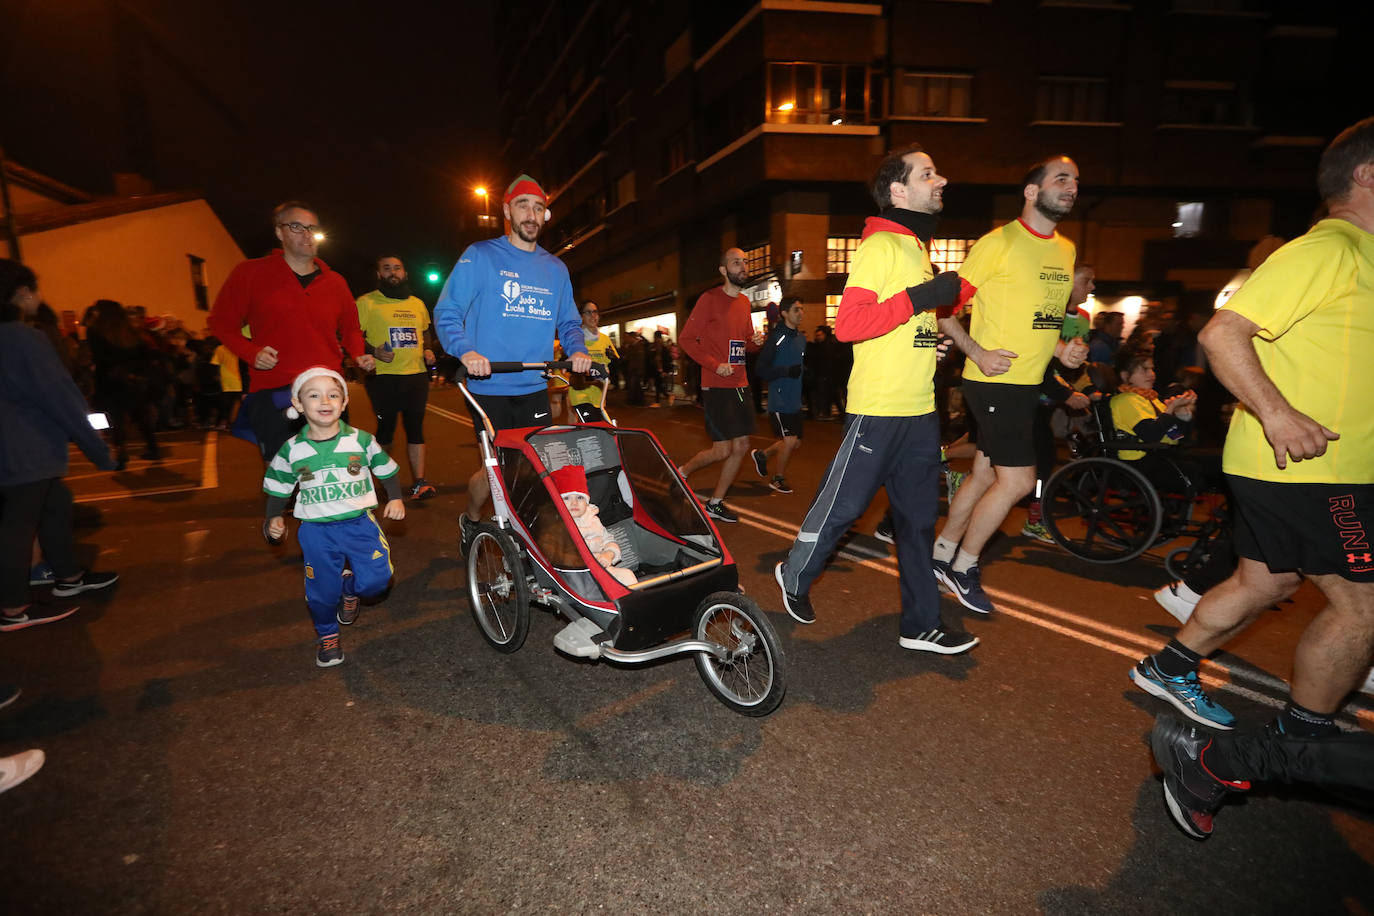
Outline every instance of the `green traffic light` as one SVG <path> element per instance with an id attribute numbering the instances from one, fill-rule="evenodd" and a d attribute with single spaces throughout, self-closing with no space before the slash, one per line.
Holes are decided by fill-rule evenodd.
<path id="1" fill-rule="evenodd" d="M 437 284 L 440 280 L 440 274 L 436 271 L 429 272 L 427 277 L 429 282 L 432 284 Z"/>

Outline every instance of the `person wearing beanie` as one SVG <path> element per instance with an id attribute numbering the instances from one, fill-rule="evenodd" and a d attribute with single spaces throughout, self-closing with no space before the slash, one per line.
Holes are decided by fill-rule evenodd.
<path id="1" fill-rule="evenodd" d="M 316 664 L 321 667 L 339 665 L 344 659 L 339 639 L 339 624 L 352 624 L 359 613 L 359 598 L 378 596 L 388 588 L 392 575 L 389 543 L 371 511 L 378 503 L 371 477 L 381 481 L 388 500 L 381 513 L 386 519 L 401 520 L 406 514 L 397 479 L 399 468 L 369 433 L 352 427 L 340 419 L 349 399 L 343 377 L 335 370 L 320 365 L 301 372 L 290 384 L 291 407 L 285 413 L 290 419 L 305 417 L 305 428 L 282 445 L 267 467 L 262 486 L 267 498 L 264 532 L 270 542 L 279 543 L 287 533 L 283 513 L 288 498 L 296 491 L 293 513 L 300 522 L 298 536 L 304 557 L 306 601 L 316 632 Z"/>
<path id="2" fill-rule="evenodd" d="M 623 555 L 619 543 L 613 539 L 599 518 L 599 508 L 590 501 L 585 471 L 581 466 L 568 465 L 549 473 L 554 485 L 593 555 L 604 568 L 623 585 L 631 585 L 638 579 L 632 570 L 616 565 L 622 561 Z"/>
<path id="3" fill-rule="evenodd" d="M 490 362 L 540 362 L 552 359 L 555 336 L 570 357 L 573 373 L 587 373 L 592 366 L 566 265 L 537 244 L 551 213 L 545 191 L 531 176 L 522 174 L 509 185 L 503 198 L 503 212 L 508 224 L 507 235 L 474 243 L 464 251 L 450 273 L 434 309 L 434 326 L 445 351 L 459 357 L 468 375 L 467 387 L 496 430 L 545 426 L 552 421 L 546 381 L 538 370 L 491 375 Z M 484 468 L 478 467 L 468 481 L 468 504 L 460 519 L 462 549 L 465 555 L 490 494 Z M 480 434 L 485 425 L 473 410 L 474 429 Z"/>

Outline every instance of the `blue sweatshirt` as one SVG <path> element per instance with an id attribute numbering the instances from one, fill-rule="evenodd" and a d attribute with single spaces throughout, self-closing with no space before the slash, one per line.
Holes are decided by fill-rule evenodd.
<path id="1" fill-rule="evenodd" d="M 68 461 L 68 442 L 73 441 L 101 469 L 112 470 L 115 465 L 101 436 L 89 425 L 86 402 L 48 339 L 41 332 L 16 321 L 0 322 L 0 485 L 7 486 L 66 476 Z"/>
<path id="2" fill-rule="evenodd" d="M 754 371 L 760 379 L 769 381 L 768 394 L 770 411 L 777 413 L 798 413 L 802 411 L 802 383 L 800 377 L 793 378 L 787 373 L 791 367 L 802 365 L 807 342 L 805 334 L 798 329 L 791 329 L 781 322 L 768 333 Z"/>
<path id="3" fill-rule="evenodd" d="M 541 247 L 530 253 L 515 247 L 506 236 L 475 243 L 464 251 L 447 280 L 434 309 L 434 328 L 445 350 L 455 358 L 473 350 L 490 361 L 551 361 L 555 331 L 568 355 L 587 352 L 566 265 Z M 544 389 L 547 384 L 537 371 L 494 375 L 488 379 L 469 379 L 469 390 L 486 395 L 524 395 Z"/>

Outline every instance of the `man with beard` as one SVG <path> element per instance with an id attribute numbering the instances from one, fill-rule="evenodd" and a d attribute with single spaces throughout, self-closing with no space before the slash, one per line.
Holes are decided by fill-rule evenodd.
<path id="1" fill-rule="evenodd" d="M 490 361 L 533 362 L 551 360 L 555 335 L 571 358 L 572 372 L 589 372 L 591 365 L 566 265 L 536 243 L 550 213 L 545 192 L 532 177 L 522 174 L 511 183 L 504 196 L 503 211 L 509 227 L 506 235 L 472 244 L 463 252 L 445 284 L 435 308 L 435 327 L 446 352 L 458 355 L 468 375 L 467 387 L 496 430 L 548 426 L 551 412 L 546 383 L 541 373 L 534 370 L 491 376 Z M 467 550 L 491 491 L 483 469 L 479 466 L 468 481 L 469 504 L 460 519 L 463 551 Z M 476 431 L 483 430 L 482 418 L 472 411 Z"/>
<path id="2" fill-rule="evenodd" d="M 1056 232 L 1056 225 L 1070 213 L 1078 193 L 1078 168 L 1070 158 L 1057 155 L 1034 166 L 1022 181 L 1024 204 L 1019 218 L 984 235 L 973 246 L 959 274 L 978 291 L 972 300 L 972 323 L 967 334 L 954 320 L 942 327 L 967 354 L 979 350 L 1002 353 L 1009 368 L 994 376 L 977 360 L 966 366 L 962 389 L 966 404 L 977 420 L 976 451 L 972 472 L 957 492 L 933 552 L 935 575 L 965 607 L 986 615 L 995 609 L 982 587 L 979 555 L 1011 509 L 1034 488 L 1036 460 L 1033 427 L 1045 370 L 1060 341 L 1060 331 L 1073 282 L 1075 245 Z"/>
<path id="3" fill-rule="evenodd" d="M 436 490 L 425 478 L 425 449 L 423 423 L 429 392 L 428 368 L 436 363 L 434 353 L 426 344 L 430 325 L 429 314 L 423 302 L 411 294 L 404 263 L 396 256 L 386 255 L 376 261 L 377 289 L 357 298 L 358 315 L 369 353 L 376 359 L 375 376 L 366 377 L 365 385 L 377 420 L 376 441 L 389 454 L 399 415 L 403 419 L 409 460 L 414 482 L 408 493 L 412 499 L 423 500 L 436 496 Z"/>
<path id="4" fill-rule="evenodd" d="M 715 488 L 705 507 L 708 514 L 717 521 L 738 522 L 738 516 L 722 502 L 747 452 L 755 418 L 746 369 L 746 353 L 760 349 L 751 325 L 749 301 L 742 291 L 747 282 L 746 258 L 741 248 L 730 248 L 722 255 L 718 270 L 726 282 L 700 295 L 679 336 L 679 347 L 703 368 L 701 384 L 706 428 L 713 442 L 682 465 L 679 471 L 684 479 L 696 470 L 723 462 Z"/>
<path id="5" fill-rule="evenodd" d="M 786 560 L 774 568 L 787 613 L 803 625 L 816 621 L 808 591 L 851 523 L 866 510 L 879 487 L 886 487 L 895 524 L 901 603 L 899 645 L 906 649 L 949 655 L 966 652 L 977 644 L 977 638 L 942 625 L 939 596 L 930 561 L 941 470 L 940 440 L 933 385 L 940 330 L 958 321 L 951 314 L 971 291 L 953 270 L 934 276 L 928 250 L 943 204 L 942 193 L 947 182 L 921 147 L 914 145 L 888 153 L 872 180 L 871 193 L 881 212 L 866 221 L 834 323 L 838 339 L 855 343 L 842 444 L 824 476 Z M 989 374 L 1005 367 L 1006 357 L 971 346 L 970 361 L 981 361 Z"/>

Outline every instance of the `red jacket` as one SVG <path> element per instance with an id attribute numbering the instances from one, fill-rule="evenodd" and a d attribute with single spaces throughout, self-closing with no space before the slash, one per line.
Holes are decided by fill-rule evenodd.
<path id="1" fill-rule="evenodd" d="M 231 271 L 215 301 L 208 320 L 212 334 L 250 366 L 250 392 L 290 385 L 299 372 L 316 365 L 337 369 L 344 349 L 355 358 L 365 353 L 356 304 L 345 280 L 317 257 L 314 262 L 321 271 L 304 290 L 279 249 L 264 257 L 241 262 Z M 279 363 L 269 371 L 252 368 L 257 352 L 266 345 L 276 349 Z M 246 324 L 251 337 L 243 333 Z"/>
<path id="2" fill-rule="evenodd" d="M 724 377 L 717 374 L 716 369 L 722 363 L 729 362 L 730 341 L 742 341 L 745 351 L 754 352 L 760 348 L 755 344 L 748 299 L 742 293 L 732 298 L 725 295 L 722 287 L 714 287 L 700 296 L 679 335 L 678 342 L 680 349 L 701 365 L 701 388 L 736 388 L 748 386 L 746 368 L 742 360 L 734 366 L 731 376 Z"/>

